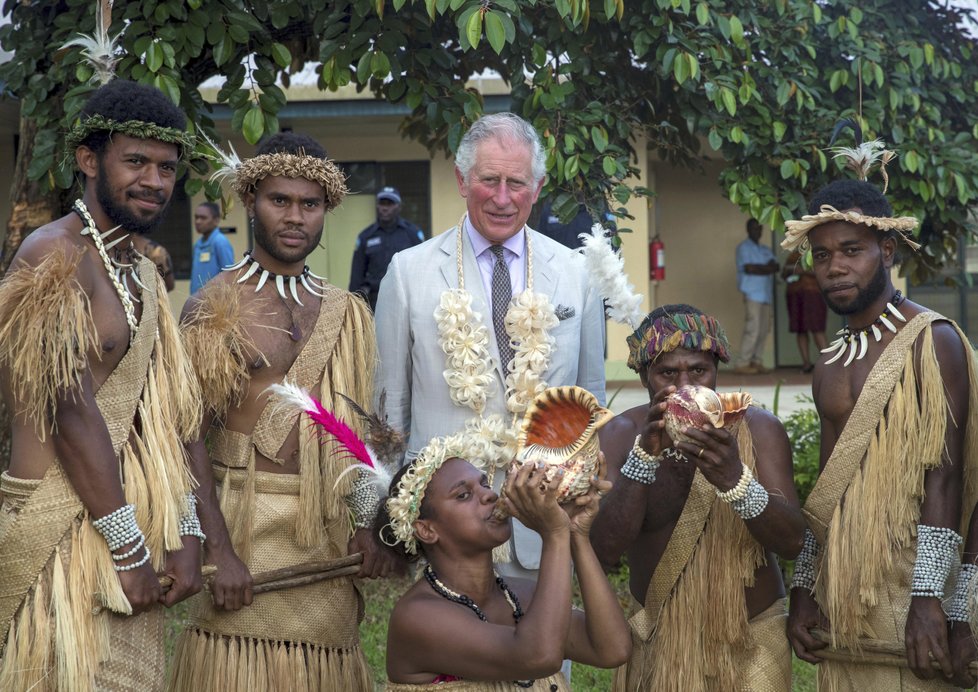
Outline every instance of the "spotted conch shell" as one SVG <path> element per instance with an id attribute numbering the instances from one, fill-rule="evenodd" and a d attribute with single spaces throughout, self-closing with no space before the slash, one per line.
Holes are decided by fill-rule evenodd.
<path id="1" fill-rule="evenodd" d="M 557 493 L 558 502 L 566 502 L 588 492 L 591 479 L 597 471 L 599 449 L 598 430 L 615 416 L 610 410 L 601 406 L 593 394 L 577 386 L 547 388 L 533 400 L 525 413 L 517 440 L 516 459 L 507 473 L 515 473 L 524 462 L 544 462 L 547 466 L 544 477 L 548 481 L 553 480 L 559 468 L 565 469 Z M 495 516 L 502 518 L 509 515 L 497 504 Z"/>
<path id="2" fill-rule="evenodd" d="M 666 399 L 666 410 L 663 416 L 667 433 L 674 442 L 694 442 L 680 431 L 686 427 L 699 428 L 708 423 L 718 428 L 725 428 L 732 434 L 736 433 L 737 424 L 741 421 L 752 401 L 751 395 L 743 392 L 729 393 L 718 393 L 709 388 L 696 385 L 684 385 Z"/>

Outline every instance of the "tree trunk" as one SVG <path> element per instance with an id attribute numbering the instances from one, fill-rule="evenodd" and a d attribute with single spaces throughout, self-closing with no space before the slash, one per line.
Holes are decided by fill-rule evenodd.
<path id="1" fill-rule="evenodd" d="M 0 260 L 0 278 L 5 273 L 25 237 L 33 230 L 52 221 L 60 212 L 61 196 L 58 190 L 49 190 L 47 184 L 27 180 L 27 171 L 31 161 L 37 129 L 36 121 L 21 117 L 19 128 L 19 142 L 10 197 L 12 210 Z M 7 409 L 2 397 L 0 397 L 0 471 L 8 468 L 10 457 L 10 420 Z"/>

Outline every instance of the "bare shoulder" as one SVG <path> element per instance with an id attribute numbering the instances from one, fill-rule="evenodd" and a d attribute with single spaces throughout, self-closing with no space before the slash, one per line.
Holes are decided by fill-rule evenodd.
<path id="1" fill-rule="evenodd" d="M 37 266 L 52 254 L 59 251 L 68 253 L 72 253 L 88 248 L 84 239 L 76 229 L 70 227 L 70 215 L 52 222 L 35 230 L 24 239 L 13 259 L 11 267 L 15 269 L 18 265 Z"/>
<path id="2" fill-rule="evenodd" d="M 970 348 L 966 347 L 958 331 L 953 324 L 945 320 L 941 320 L 933 323 L 932 330 L 934 345 L 942 371 L 961 372 L 957 369 L 964 365 L 971 354 Z"/>
<path id="3" fill-rule="evenodd" d="M 768 409 L 752 405 L 748 409 L 744 419 L 746 422 L 754 438 L 786 437 L 786 432 L 782 421 L 770 411 Z"/>

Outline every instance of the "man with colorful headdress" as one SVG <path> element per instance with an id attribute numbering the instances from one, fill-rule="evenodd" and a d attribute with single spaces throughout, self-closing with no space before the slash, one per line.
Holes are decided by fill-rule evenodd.
<path id="1" fill-rule="evenodd" d="M 363 554 L 360 576 L 384 575 L 394 562 L 379 547 L 370 530 L 379 500 L 371 485 L 354 473 L 342 474 L 351 462 L 333 438 L 316 436 L 306 413 L 285 411 L 271 400 L 268 388 L 284 381 L 303 389 L 353 426 L 358 418 L 345 397 L 360 404 L 371 399 L 376 346 L 369 308 L 361 297 L 331 285 L 311 272 L 305 262 L 322 237 L 325 214 L 338 206 L 347 192 L 343 175 L 319 144 L 303 134 L 283 133 L 267 138 L 250 160 L 228 160 L 224 172 L 246 208 L 255 238 L 255 248 L 190 299 L 184 310 L 182 328 L 189 355 L 200 382 L 205 410 L 200 439 L 190 447 L 192 462 L 200 480 L 200 518 L 206 534 L 205 562 L 217 567 L 210 594 L 197 597 L 173 664 L 172 690 L 196 690 L 204 679 L 215 689 L 372 690 L 370 675 L 359 642 L 358 626 L 363 604 L 351 575 L 253 596 L 252 574 Z"/>
<path id="2" fill-rule="evenodd" d="M 978 457 L 978 437 L 974 417 L 978 409 L 978 391 L 974 359 L 968 339 L 952 321 L 904 298 L 889 277 L 900 241 L 915 249 L 919 246 L 904 236 L 917 226 L 914 217 L 895 217 L 882 191 L 864 180 L 872 164 L 893 158 L 878 140 L 838 151 L 863 180 L 837 180 L 815 193 L 809 204 L 809 215 L 788 223 L 783 248 L 810 254 L 816 279 L 829 307 L 847 319 L 847 325 L 816 365 L 812 390 L 821 421 L 821 472 L 804 508 L 809 529 L 793 577 L 788 635 L 799 658 L 817 664 L 820 684 L 836 690 L 944 690 L 975 682 L 954 677 L 948 639 L 965 631 L 964 594 L 956 590 L 969 580 L 957 578 L 963 532 L 975 503 L 974 472 Z M 866 650 L 878 661 L 879 647 L 889 645 L 891 665 L 866 664 Z"/>
<path id="3" fill-rule="evenodd" d="M 793 484 L 790 445 L 783 426 L 769 411 L 749 405 L 741 422 L 732 430 L 706 423 L 681 430 L 686 440 L 670 440 L 663 421 L 669 397 L 688 384 L 715 390 L 719 361 L 729 361 L 729 343 L 717 320 L 688 305 L 666 305 L 651 312 L 628 339 L 630 368 L 637 371 L 651 402 L 619 414 L 599 434 L 613 485 L 592 528 L 592 542 L 605 569 L 614 569 L 624 552 L 628 557 L 631 591 L 637 602 L 630 622 L 633 644 L 631 660 L 616 673 L 614 690 L 621 692 L 649 691 L 790 690 L 791 656 L 784 633 L 785 610 L 784 587 L 776 556 L 792 559 L 801 548 L 804 525 Z M 741 409 L 750 403 L 748 395 L 733 395 Z"/>
<path id="4" fill-rule="evenodd" d="M 148 232 L 159 223 L 172 195 L 180 163 L 195 147 L 183 114 L 160 90 L 117 79 L 93 92 L 67 139 L 68 150 L 83 178 L 83 192 L 69 214 L 31 233 L 24 241 L 0 287 L 0 386 L 13 418 L 11 467 L 0 478 L 3 503 L 0 513 L 0 690 L 162 689 L 164 677 L 163 609 L 200 590 L 200 529 L 194 509 L 191 474 L 180 441 L 193 439 L 200 416 L 200 396 L 167 302 L 166 290 L 154 264 L 134 250 L 127 234 Z M 173 579 L 168 592 L 162 593 L 157 570 Z"/>

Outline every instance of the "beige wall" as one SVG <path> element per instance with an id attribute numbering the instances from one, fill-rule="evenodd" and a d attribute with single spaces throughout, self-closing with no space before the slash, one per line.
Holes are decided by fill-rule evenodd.
<path id="1" fill-rule="evenodd" d="M 703 172 L 696 172 L 659 163 L 654 164 L 656 191 L 653 214 L 655 231 L 666 245 L 666 279 L 659 284 L 656 291 L 656 304 L 688 303 L 716 317 L 727 332 L 735 355 L 739 350 L 743 323 L 743 301 L 736 282 L 735 247 L 746 238 L 745 225 L 748 217 L 723 196 L 718 180 L 722 165 L 718 162 L 705 162 Z M 768 338 L 764 361 L 767 366 L 773 366 L 773 338 Z M 770 246 L 772 237 L 766 232 L 762 241 Z"/>

